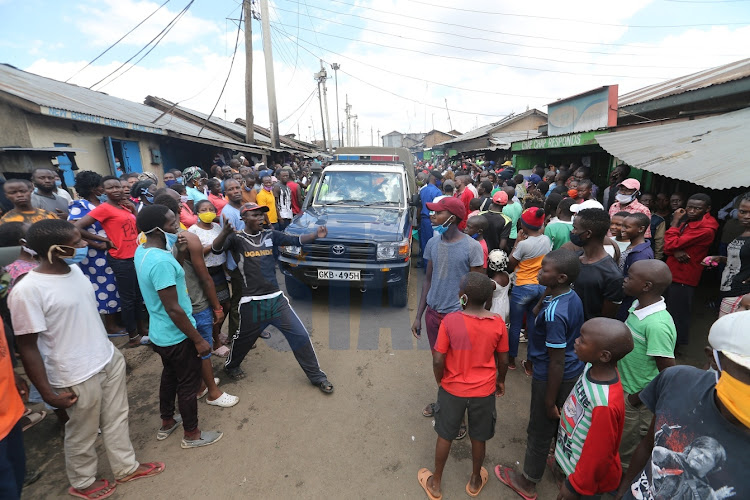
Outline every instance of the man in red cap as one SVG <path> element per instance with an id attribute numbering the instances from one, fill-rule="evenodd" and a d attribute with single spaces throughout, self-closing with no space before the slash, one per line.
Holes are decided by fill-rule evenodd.
<path id="1" fill-rule="evenodd" d="M 499 189 L 492 197 L 492 203 L 488 209 L 483 215 L 488 220 L 488 230 L 483 234 L 487 245 L 488 253 L 495 249 L 501 249 L 506 251 L 512 225 L 512 220 L 509 216 L 502 214 L 502 209 L 508 202 L 508 194 Z"/>
<path id="2" fill-rule="evenodd" d="M 651 213 L 649 209 L 638 201 L 637 197 L 640 193 L 640 181 L 629 177 L 618 185 L 618 191 L 615 197 L 615 202 L 609 207 L 609 214 L 610 218 L 618 212 L 623 211 L 631 213 L 642 213 L 651 219 Z M 645 238 L 651 239 L 650 225 L 646 230 Z"/>
<path id="3" fill-rule="evenodd" d="M 484 260 L 482 247 L 479 243 L 459 229 L 459 224 L 466 219 L 467 211 L 460 199 L 446 196 L 435 203 L 427 203 L 426 207 L 431 211 L 430 218 L 433 230 L 439 234 L 429 240 L 425 248 L 424 257 L 428 262 L 424 282 L 416 316 L 411 329 L 413 334 L 417 339 L 421 338 L 422 315 L 425 315 L 425 324 L 430 348 L 434 349 L 442 319 L 446 314 L 460 310 L 459 293 L 461 280 L 463 276 L 472 271 L 483 273 Z M 434 404 L 430 403 L 423 411 L 423 416 L 432 417 L 434 412 Z M 462 432 L 461 438 L 466 434 L 464 425 Z"/>

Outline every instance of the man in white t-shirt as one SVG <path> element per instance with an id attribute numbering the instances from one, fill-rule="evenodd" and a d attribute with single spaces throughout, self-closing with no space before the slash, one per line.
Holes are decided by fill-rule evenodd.
<path id="1" fill-rule="evenodd" d="M 40 265 L 19 281 L 8 298 L 18 348 L 26 373 L 48 404 L 67 411 L 70 420 L 66 424 L 64 442 L 66 469 L 71 486 L 67 493 L 84 498 L 108 496 L 117 484 L 162 473 L 165 463 L 158 462 L 139 464 L 129 437 L 127 392 L 125 380 L 125 359 L 109 340 L 99 315 L 94 289 L 77 264 L 87 256 L 88 248 L 74 225 L 64 220 L 50 219 L 33 224 L 26 234 L 27 245 L 40 256 Z M 116 480 L 115 485 L 104 479 L 97 480 L 97 454 L 95 443 L 100 428 L 110 464 Z"/>

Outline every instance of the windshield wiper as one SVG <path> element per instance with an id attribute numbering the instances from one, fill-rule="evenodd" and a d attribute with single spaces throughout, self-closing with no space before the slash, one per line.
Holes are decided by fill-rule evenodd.
<path id="1" fill-rule="evenodd" d="M 342 200 L 338 200 L 330 202 L 324 203 L 324 206 L 333 205 L 335 205 L 347 203 L 358 203 L 363 204 L 362 200 L 348 199 L 344 199 Z"/>
<path id="2" fill-rule="evenodd" d="M 380 205 L 401 205 L 401 202 L 397 201 L 378 201 L 376 202 L 371 202 L 363 204 L 362 206 L 365 207 Z"/>

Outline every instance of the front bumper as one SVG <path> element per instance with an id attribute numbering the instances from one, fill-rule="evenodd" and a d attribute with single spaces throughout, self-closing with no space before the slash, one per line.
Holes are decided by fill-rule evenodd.
<path id="1" fill-rule="evenodd" d="M 309 286 L 349 286 L 359 288 L 365 287 L 372 288 L 388 287 L 407 281 L 410 265 L 409 260 L 394 261 L 378 263 L 360 263 L 324 261 L 299 260 L 293 257 L 282 255 L 278 259 L 280 271 L 286 276 L 290 276 Z M 335 270 L 360 271 L 360 281 L 350 281 L 318 279 L 318 270 Z"/>

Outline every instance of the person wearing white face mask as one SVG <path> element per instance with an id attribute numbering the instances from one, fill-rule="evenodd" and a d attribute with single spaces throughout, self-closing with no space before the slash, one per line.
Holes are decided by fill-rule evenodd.
<path id="1" fill-rule="evenodd" d="M 615 214 L 621 211 L 625 211 L 631 213 L 642 213 L 651 218 L 651 213 L 649 209 L 638 201 L 637 197 L 640 193 L 640 182 L 632 178 L 626 179 L 617 186 L 618 190 L 615 199 L 616 201 L 609 207 L 609 214 L 610 218 Z M 646 230 L 645 239 L 651 239 L 650 225 Z"/>

